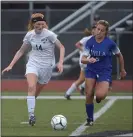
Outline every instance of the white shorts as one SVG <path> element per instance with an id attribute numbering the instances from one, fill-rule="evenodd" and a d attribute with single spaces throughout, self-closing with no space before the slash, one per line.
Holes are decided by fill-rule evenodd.
<path id="1" fill-rule="evenodd" d="M 43 84 L 47 84 L 51 78 L 52 76 L 52 67 L 40 68 L 38 68 L 34 66 L 26 66 L 26 71 L 25 75 L 27 75 L 29 73 L 33 73 L 37 75 L 38 79 L 38 83 Z"/>
<path id="2" fill-rule="evenodd" d="M 80 54 L 79 63 L 81 70 L 84 71 L 84 69 L 85 69 L 87 65 L 82 63 L 81 62 L 82 54 Z"/>

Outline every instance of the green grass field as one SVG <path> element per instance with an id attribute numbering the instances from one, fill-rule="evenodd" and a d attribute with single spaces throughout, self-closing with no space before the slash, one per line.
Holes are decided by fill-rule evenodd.
<path id="1" fill-rule="evenodd" d="M 83 99 L 74 99 L 70 101 L 68 101 L 63 98 L 64 99 L 38 99 L 36 104 L 36 108 L 35 112 L 37 120 L 36 124 L 33 128 L 27 124 L 22 124 L 22 122 L 27 122 L 28 118 L 26 99 L 2 99 L 1 102 L 1 116 L 2 121 L 1 124 L 1 135 L 4 136 L 67 136 L 71 135 L 72 132 L 84 123 L 86 119 L 85 106 L 85 100 Z M 87 127 L 86 130 L 81 133 L 82 135 L 95 133 L 99 132 L 112 131 L 118 130 L 123 131 L 128 130 L 132 130 L 132 99 L 117 99 L 111 107 L 102 115 L 96 120 L 93 127 Z M 68 124 L 66 129 L 62 131 L 57 131 L 53 130 L 50 124 L 51 118 L 57 114 L 61 114 L 65 116 L 67 118 Z M 26 93 L 22 92 L 2 92 L 2 96 L 26 96 Z M 43 92 L 40 96 L 59 96 L 63 97 L 64 93 L 47 92 L 47 93 Z M 95 112 L 97 112 L 110 100 L 106 100 L 99 104 L 95 104 Z M 132 93 L 128 93 L 124 92 L 126 93 L 111 93 L 108 95 L 113 96 L 130 96 L 131 98 Z M 74 96 L 79 96 L 79 93 L 75 93 Z"/>

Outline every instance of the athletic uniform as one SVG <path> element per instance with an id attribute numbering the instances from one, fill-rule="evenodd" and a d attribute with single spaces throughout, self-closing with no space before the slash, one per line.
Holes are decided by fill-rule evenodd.
<path id="1" fill-rule="evenodd" d="M 83 38 L 79 41 L 83 46 L 83 50 L 85 46 L 87 41 L 93 36 L 88 36 Z M 79 50 L 81 51 L 78 53 L 80 53 L 79 64 L 82 71 L 83 71 L 86 66 L 85 64 L 81 63 L 81 60 L 83 51 Z"/>
<path id="2" fill-rule="evenodd" d="M 71 98 L 70 97 L 73 91 L 74 92 L 77 88 L 77 87 L 75 83 L 73 83 L 70 88 L 66 91 L 65 95 L 65 99 L 66 97 L 69 101 Z M 84 46 L 85 48 L 86 42 L 93 36 L 86 36 L 88 37 L 83 37 L 80 41 L 79 40 L 80 44 L 82 44 L 84 50 Z M 79 53 L 80 54 L 79 63 L 81 70 L 84 71 L 86 66 L 88 65 L 81 63 L 81 60 L 83 51 L 80 50 Z M 81 88 L 85 87 L 85 82 L 79 86 L 80 90 Z M 80 94 L 85 94 L 83 93 L 84 91 Z M 83 86 L 84 87 L 82 87 L 82 86 Z"/>
<path id="3" fill-rule="evenodd" d="M 110 39 L 107 37 L 105 37 L 103 41 L 99 43 L 96 42 L 95 37 L 94 35 L 93 37 L 92 37 L 86 42 L 85 49 L 83 53 L 83 55 L 89 56 L 90 54 L 90 57 L 94 57 L 97 61 L 94 63 L 88 63 L 85 71 L 85 77 L 87 78 L 91 78 L 95 79 L 99 82 L 104 81 L 108 81 L 109 83 L 111 82 L 112 66 L 112 58 L 113 54 L 121 53 L 120 52 L 120 51 L 115 42 L 114 42 Z"/>
<path id="4" fill-rule="evenodd" d="M 117 47 L 115 42 L 114 42 L 110 39 L 107 37 L 105 37 L 103 41 L 99 43 L 96 42 L 95 36 L 92 36 L 86 43 L 85 48 L 83 54 L 83 55 L 92 57 L 96 59 L 96 62 L 94 63 L 88 63 L 86 68 L 85 71 L 85 77 L 88 78 L 94 79 L 98 82 L 107 81 L 109 83 L 111 83 L 112 79 L 111 80 L 112 68 L 112 58 L 113 54 L 117 54 L 121 52 L 120 51 L 118 47 Z M 94 115 L 93 117 L 94 111 L 94 103 L 90 103 L 92 104 L 86 104 L 86 108 L 87 118 L 88 116 L 86 126 L 91 126 L 93 125 Z M 99 100 L 97 101 L 97 97 L 96 100 L 98 103 L 99 101 Z"/>
<path id="5" fill-rule="evenodd" d="M 55 44 L 54 44 L 57 39 L 57 35 L 51 31 L 44 28 L 40 34 L 36 34 L 35 31 L 36 30 L 32 30 L 27 33 L 23 40 L 24 43 L 29 45 L 33 48 L 32 49 L 29 54 L 29 58 L 27 63 L 26 66 L 26 71 L 25 75 L 29 73 L 33 73 L 37 75 L 38 77 L 38 82 L 41 84 L 47 84 L 49 81 L 52 75 L 52 69 L 55 64 L 55 57 L 54 52 Z"/>

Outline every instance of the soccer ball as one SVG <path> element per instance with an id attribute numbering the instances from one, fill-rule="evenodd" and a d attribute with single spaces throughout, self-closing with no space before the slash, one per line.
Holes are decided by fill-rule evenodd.
<path id="1" fill-rule="evenodd" d="M 51 120 L 51 125 L 53 129 L 58 130 L 62 130 L 66 128 L 67 126 L 67 121 L 66 117 L 65 117 L 62 115 L 55 115 Z"/>

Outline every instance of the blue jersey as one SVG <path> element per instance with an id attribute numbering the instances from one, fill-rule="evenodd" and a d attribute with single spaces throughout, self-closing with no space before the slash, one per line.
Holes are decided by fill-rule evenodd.
<path id="1" fill-rule="evenodd" d="M 85 46 L 84 52 L 83 55 L 84 55 L 96 58 L 97 61 L 95 63 L 91 63 L 87 64 L 87 68 L 85 69 L 88 69 L 94 72 L 100 72 L 106 69 L 107 70 L 113 71 L 112 70 L 112 55 L 115 54 L 119 53 L 120 51 L 115 42 L 114 42 L 110 39 L 107 37 L 105 37 L 103 41 L 99 43 L 96 42 L 95 37 L 96 36 L 94 36 L 90 38 L 87 42 Z"/>

